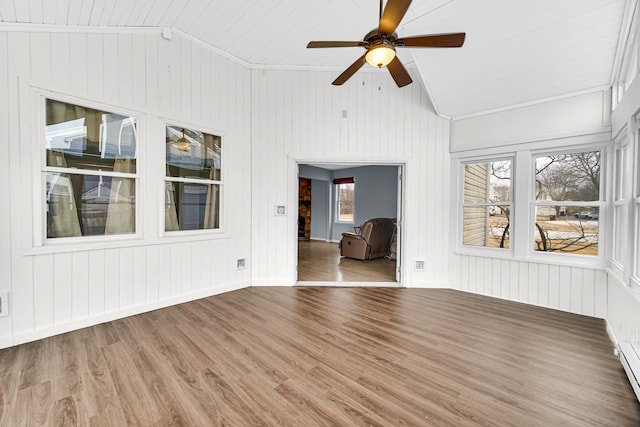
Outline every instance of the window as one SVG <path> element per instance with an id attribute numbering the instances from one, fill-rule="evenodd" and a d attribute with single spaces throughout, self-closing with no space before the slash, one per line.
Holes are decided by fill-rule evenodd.
<path id="1" fill-rule="evenodd" d="M 635 157 L 632 168 L 635 170 L 635 181 L 633 187 L 633 196 L 632 203 L 634 227 L 633 228 L 633 267 L 631 277 L 631 282 L 640 290 L 640 169 L 640 118 L 636 122 L 636 133 L 634 146 L 635 152 Z"/>
<path id="2" fill-rule="evenodd" d="M 137 130 L 138 118 L 100 110 L 51 99 L 45 99 L 46 123 L 45 136 L 46 158 L 43 171 L 45 184 L 46 238 L 57 238 L 135 233 L 136 191 L 138 177 L 136 168 Z"/>
<path id="3" fill-rule="evenodd" d="M 333 183 L 336 185 L 336 195 L 337 199 L 336 206 L 336 222 L 343 222 L 354 223 L 354 217 L 355 183 L 353 177 L 345 178 L 334 179 Z"/>
<path id="4" fill-rule="evenodd" d="M 165 231 L 170 232 L 175 231 L 220 229 L 220 198 L 222 186 L 222 142 L 219 136 L 176 126 L 166 126 L 166 140 L 165 209 Z"/>
<path id="5" fill-rule="evenodd" d="M 534 169 L 535 194 L 534 209 L 534 222 L 532 226 L 534 234 L 533 250 L 540 251 L 586 255 L 598 255 L 599 247 L 599 229 L 601 208 L 600 193 L 600 151 L 588 151 L 582 152 L 535 156 Z"/>
<path id="6" fill-rule="evenodd" d="M 628 209 L 631 199 L 631 183 L 629 178 L 632 173 L 632 167 L 629 163 L 630 160 L 628 140 L 625 133 L 621 139 L 622 142 L 617 142 L 614 147 L 613 168 L 613 222 L 612 263 L 621 270 L 623 270 L 627 260 L 626 259 L 629 252 L 627 248 L 628 243 L 627 239 L 629 235 Z"/>
<path id="7" fill-rule="evenodd" d="M 499 160 L 464 164 L 463 175 L 462 232 L 462 244 L 466 246 L 475 246 L 495 248 L 509 248 L 509 227 L 512 208 L 511 195 L 511 160 Z"/>

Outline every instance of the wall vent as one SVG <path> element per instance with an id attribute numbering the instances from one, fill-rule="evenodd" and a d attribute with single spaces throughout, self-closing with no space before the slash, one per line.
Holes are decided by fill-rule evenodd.
<path id="1" fill-rule="evenodd" d="M 236 268 L 238 269 L 242 269 L 246 268 L 246 258 L 240 258 L 242 259 L 237 259 Z"/>
<path id="2" fill-rule="evenodd" d="M 415 265 L 414 267 L 416 271 L 423 271 L 425 267 L 424 266 L 424 260 L 415 260 Z"/>

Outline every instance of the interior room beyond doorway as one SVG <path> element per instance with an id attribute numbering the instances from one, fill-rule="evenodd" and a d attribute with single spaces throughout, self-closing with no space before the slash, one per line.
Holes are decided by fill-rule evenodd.
<path id="1" fill-rule="evenodd" d="M 401 165 L 343 164 L 299 164 L 298 201 L 298 255 L 297 282 L 336 283 L 355 282 L 398 283 L 399 252 L 396 248 L 400 239 L 399 228 L 395 229 L 389 240 L 389 252 L 384 256 L 374 259 L 361 260 L 341 256 L 339 246 L 343 233 L 360 233 L 360 228 L 367 220 L 375 218 L 387 218 L 396 225 L 399 215 L 400 197 L 399 172 Z M 352 180 L 353 199 L 340 194 L 341 183 Z"/>

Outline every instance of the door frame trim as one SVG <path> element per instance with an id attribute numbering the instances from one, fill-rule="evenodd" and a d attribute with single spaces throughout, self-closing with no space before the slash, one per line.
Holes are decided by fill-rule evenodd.
<path id="1" fill-rule="evenodd" d="M 398 211 L 401 215 L 400 236 L 399 259 L 395 261 L 400 263 L 400 282 L 379 282 L 378 286 L 407 287 L 406 283 L 407 273 L 406 269 L 408 264 L 402 260 L 406 253 L 405 243 L 408 227 L 404 219 L 406 211 L 406 191 L 408 179 L 407 171 L 409 158 L 362 158 L 304 157 L 288 156 L 288 206 L 290 206 L 288 213 L 288 221 L 289 244 L 288 257 L 290 261 L 289 282 L 292 286 L 298 285 L 319 285 L 319 282 L 298 282 L 297 277 L 298 253 L 297 220 L 299 164 L 340 165 L 353 167 L 364 166 L 395 166 L 399 168 L 402 178 L 399 184 L 401 191 L 397 194 Z M 364 282 L 323 282 L 325 286 L 364 286 Z"/>

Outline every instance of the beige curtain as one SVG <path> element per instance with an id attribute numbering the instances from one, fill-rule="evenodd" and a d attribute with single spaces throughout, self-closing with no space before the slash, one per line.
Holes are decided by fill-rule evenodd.
<path id="1" fill-rule="evenodd" d="M 205 214 L 203 228 L 206 229 L 215 229 L 219 227 L 219 185 L 215 184 L 209 184 L 206 199 Z M 206 160 L 210 157 L 208 153 L 214 153 L 215 140 L 213 136 L 214 135 L 204 134 L 204 145 L 203 149 L 204 153 L 205 164 L 207 164 Z M 210 170 L 209 177 L 210 180 L 218 180 L 217 172 L 214 166 L 212 165 Z"/>
<path id="2" fill-rule="evenodd" d="M 73 187 L 68 175 L 56 174 L 50 174 L 51 180 L 47 196 L 47 218 L 48 228 L 47 237 L 53 238 L 58 237 L 66 237 L 81 236 L 81 231 L 77 209 L 73 191 Z M 66 167 L 66 162 L 63 153 L 59 152 L 49 151 L 47 154 L 49 164 L 59 167 Z"/>
<path id="3" fill-rule="evenodd" d="M 83 107 L 59 101 L 52 100 L 48 100 L 47 107 L 47 125 L 56 124 L 85 117 L 85 124 L 87 131 L 87 139 L 92 142 L 99 142 L 100 138 L 100 126 L 102 122 L 103 111 Z"/>
<path id="4" fill-rule="evenodd" d="M 105 229 L 105 234 L 123 234 L 135 232 L 135 180 L 131 178 L 112 177 L 110 193 Z M 135 160 L 130 158 L 116 158 L 113 170 L 114 172 L 129 173 L 135 173 Z"/>
<path id="5" fill-rule="evenodd" d="M 177 218 L 177 208 L 175 202 L 175 187 L 173 183 L 165 180 L 165 231 L 179 231 L 179 226 Z M 166 167 L 166 176 L 170 176 L 169 169 L 169 164 Z"/>
<path id="6" fill-rule="evenodd" d="M 219 227 L 219 185 L 215 184 L 209 184 L 208 187 L 206 201 L 204 223 L 204 229 L 215 229 Z M 214 173 L 212 168 L 210 175 Z"/>

